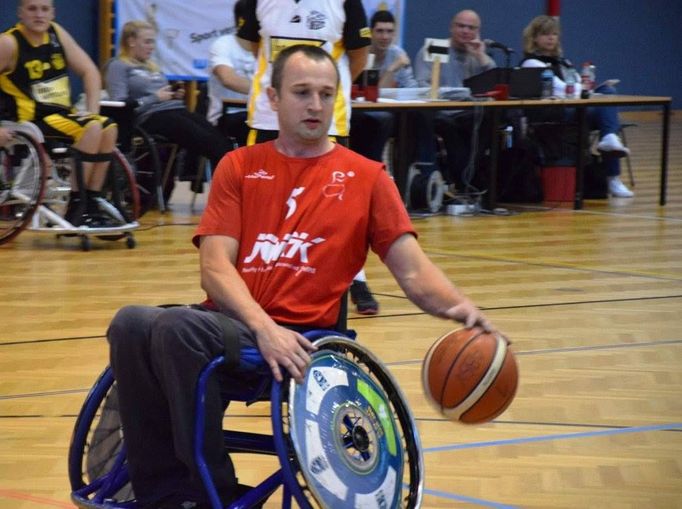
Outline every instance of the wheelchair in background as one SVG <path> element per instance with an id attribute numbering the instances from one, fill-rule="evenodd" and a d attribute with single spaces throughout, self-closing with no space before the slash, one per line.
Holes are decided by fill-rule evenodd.
<path id="1" fill-rule="evenodd" d="M 265 454 L 277 456 L 280 468 L 227 507 L 232 508 L 259 507 L 279 488 L 283 487 L 282 508 L 290 508 L 292 497 L 300 508 L 416 508 L 421 506 L 424 477 L 424 468 L 418 432 L 410 410 L 398 385 L 383 364 L 363 346 L 337 332 L 319 330 L 303 334 L 318 346 L 301 385 L 286 375 L 282 384 L 275 381 L 257 349 L 245 348 L 241 351 L 239 368 L 233 376 L 241 389 L 237 394 L 225 394 L 226 399 L 250 403 L 270 399 L 272 435 L 232 430 L 224 430 L 225 447 L 229 453 Z M 80 508 L 135 508 L 136 504 L 126 467 L 125 436 L 119 417 L 116 384 L 111 370 L 107 367 L 90 391 L 77 419 L 71 441 L 68 462 L 72 501 Z M 223 509 L 203 456 L 203 397 L 209 377 L 225 360 L 219 356 L 205 367 L 197 381 L 194 448 L 196 461 L 213 509 Z"/>
<path id="2" fill-rule="evenodd" d="M 117 123 L 119 131 L 119 147 L 133 166 L 140 202 L 140 216 L 155 207 L 161 214 L 167 211 L 171 194 L 175 186 L 176 177 L 185 176 L 180 180 L 188 180 L 191 176 L 193 196 L 190 209 L 194 210 L 195 197 L 203 187 L 203 182 L 211 179 L 212 169 L 206 158 L 190 152 L 176 143 L 159 134 L 152 134 L 136 122 L 133 104 L 123 101 L 104 100 L 100 101 L 101 114 L 111 118 Z M 237 148 L 236 140 L 232 137 L 228 137 L 233 149 Z"/>
<path id="3" fill-rule="evenodd" d="M 137 220 L 140 214 L 139 199 L 134 174 L 126 159 L 118 149 L 114 149 L 106 181 L 102 191 L 107 203 L 102 201 L 100 206 L 106 207 L 106 213 L 118 221 L 121 225 L 101 227 L 74 226 L 64 218 L 71 190 L 71 176 L 77 166 L 66 140 L 54 139 L 45 140 L 40 130 L 32 123 L 21 123 L 3 122 L 3 126 L 13 130 L 13 139 L 5 146 L 0 148 L 0 244 L 7 242 L 25 229 L 62 236 L 75 236 L 80 239 L 82 250 L 90 251 L 92 236 L 106 240 L 125 239 L 128 248 L 136 247 L 132 231 L 139 227 Z"/>

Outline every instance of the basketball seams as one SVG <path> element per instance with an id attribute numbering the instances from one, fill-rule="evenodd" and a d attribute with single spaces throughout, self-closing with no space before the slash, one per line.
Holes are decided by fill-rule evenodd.
<path id="1" fill-rule="evenodd" d="M 429 402 L 437 411 L 442 412 L 444 408 L 439 401 L 435 399 L 432 393 L 429 378 L 429 370 L 426 366 L 431 366 L 431 361 L 435 352 L 436 352 L 441 344 L 452 337 L 453 335 L 465 330 L 467 329 L 456 329 L 458 330 L 448 332 L 437 339 L 429 349 L 422 364 L 422 382 L 425 394 Z M 480 330 L 472 339 L 474 339 L 484 331 Z M 443 383 L 441 390 L 446 386 L 447 376 Z"/>
<path id="2" fill-rule="evenodd" d="M 476 422 L 487 422 L 493 419 L 502 413 L 511 403 L 513 399 L 513 396 L 512 397 L 501 401 L 501 405 L 494 410 L 485 415 L 479 416 L 476 418 Z M 515 359 L 511 356 L 511 352 L 512 351 L 508 350 L 502 365 L 497 374 L 495 378 L 499 377 L 499 376 L 503 371 L 507 360 L 509 360 L 510 364 L 515 364 Z M 516 378 L 513 385 L 512 395 L 515 395 L 518 388 L 518 378 Z M 461 417 L 466 417 L 464 413 Z"/>
<path id="3" fill-rule="evenodd" d="M 431 360 L 434 353 L 440 344 L 446 340 L 453 332 L 450 332 L 440 337 L 429 349 L 422 364 L 422 383 L 424 390 L 424 392 L 430 404 L 439 411 L 442 411 L 442 407 L 438 401 L 432 396 L 429 379 L 429 370 L 425 368 L 431 365 Z"/>
<path id="4" fill-rule="evenodd" d="M 506 339 L 497 332 L 488 333 L 477 327 L 471 329 L 461 328 L 446 334 L 437 339 L 427 351 L 422 364 L 422 383 L 426 399 L 431 406 L 448 419 L 465 424 L 476 424 L 490 421 L 505 411 L 513 399 L 518 387 L 518 367 L 512 350 Z"/>
<path id="5" fill-rule="evenodd" d="M 454 369 L 457 365 L 459 360 L 461 357 L 473 343 L 476 339 L 485 332 L 480 328 L 477 333 L 471 337 L 462 345 L 457 354 L 450 364 L 450 365 L 446 374 L 444 382 L 441 389 L 438 401 L 440 402 L 441 411 L 446 412 L 452 410 L 443 406 L 446 390 L 449 384 L 450 378 Z M 462 400 L 463 401 L 467 400 L 468 395 Z M 453 408 L 454 410 L 461 402 Z M 478 383 L 480 383 L 480 379 Z"/>
<path id="6" fill-rule="evenodd" d="M 477 403 L 493 384 L 500 373 L 505 360 L 508 348 L 506 342 L 497 334 L 494 335 L 497 345 L 493 358 L 483 376 L 464 399 L 457 405 L 450 409 L 442 409 L 447 416 L 458 420 Z M 451 366 L 456 365 L 457 359 L 455 359 Z"/>

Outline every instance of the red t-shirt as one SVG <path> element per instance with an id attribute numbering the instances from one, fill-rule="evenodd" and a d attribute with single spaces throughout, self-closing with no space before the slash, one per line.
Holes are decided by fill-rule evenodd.
<path id="1" fill-rule="evenodd" d="M 280 323 L 326 327 L 336 323 L 339 311 L 340 298 L 364 264 L 369 247 L 383 259 L 392 243 L 403 234 L 416 234 L 395 185 L 379 163 L 367 159 L 339 145 L 324 155 L 312 158 L 292 158 L 279 153 L 272 141 L 232 151 L 223 158 L 214 175 L 208 202 L 192 242 L 198 245 L 200 235 L 224 235 L 240 240 L 236 266 L 254 298 L 273 319 Z"/>

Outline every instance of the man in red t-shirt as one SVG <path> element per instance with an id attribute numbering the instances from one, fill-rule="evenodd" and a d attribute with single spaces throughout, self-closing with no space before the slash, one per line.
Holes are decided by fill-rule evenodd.
<path id="1" fill-rule="evenodd" d="M 127 444 L 127 458 L 133 487 L 141 507 L 181 507 L 188 502 L 206 503 L 206 494 L 199 484 L 192 453 L 194 389 L 199 372 L 214 356 L 238 354 L 239 346 L 257 346 L 276 379 L 282 381 L 282 368 L 300 383 L 315 347 L 298 332 L 310 328 L 333 328 L 339 313 L 339 301 L 356 273 L 363 266 L 369 247 L 385 262 L 410 300 L 434 316 L 491 329 L 492 325 L 467 297 L 463 296 L 422 251 L 396 188 L 380 165 L 329 141 L 327 135 L 339 80 L 337 68 L 328 53 L 318 47 L 299 45 L 283 50 L 275 62 L 268 98 L 279 119 L 280 131 L 276 140 L 232 151 L 223 158 L 216 171 L 207 206 L 193 239 L 200 252 L 201 283 L 209 298 L 201 306 L 164 309 L 130 305 L 118 312 L 108 331 L 112 366 L 118 385 L 120 411 Z M 223 407 L 219 395 L 220 373 L 209 382 L 206 399 L 207 418 L 205 440 L 206 458 L 222 500 L 226 504 L 241 492 L 230 459 L 223 449 L 221 428 Z"/>

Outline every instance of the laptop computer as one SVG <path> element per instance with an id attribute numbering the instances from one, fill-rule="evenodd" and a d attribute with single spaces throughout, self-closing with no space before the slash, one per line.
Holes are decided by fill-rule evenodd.
<path id="1" fill-rule="evenodd" d="M 541 74 L 544 68 L 494 68 L 470 77 L 463 81 L 464 86 L 471 89 L 472 94 L 484 94 L 495 89 L 495 86 L 499 84 L 509 84 L 509 97 L 526 99 L 531 98 L 539 98 L 541 95 Z"/>
<path id="2" fill-rule="evenodd" d="M 509 75 L 509 97 L 523 99 L 540 98 L 542 86 L 541 79 L 541 75 L 545 68 L 514 68 Z"/>
<path id="3" fill-rule="evenodd" d="M 507 83 L 506 82 L 504 69 L 498 68 L 493 68 L 463 80 L 463 86 L 469 88 L 472 94 L 483 94 L 492 91 L 497 84 Z"/>

